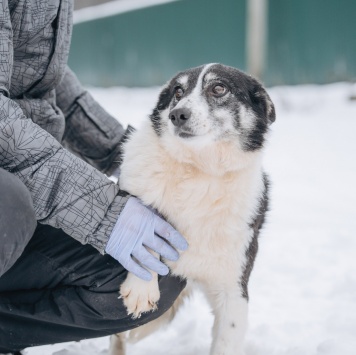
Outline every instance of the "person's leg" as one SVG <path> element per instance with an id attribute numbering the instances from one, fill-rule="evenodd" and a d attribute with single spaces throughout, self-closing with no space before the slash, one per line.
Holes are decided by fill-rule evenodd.
<path id="1" fill-rule="evenodd" d="M 37 224 L 30 194 L 24 184 L 14 175 L 0 168 L 0 277 L 12 266 L 22 253 L 25 247 L 34 233 Z"/>
<path id="2" fill-rule="evenodd" d="M 35 233 L 22 255 L 11 269 L 0 278 L 0 353 L 2 349 L 13 350 L 19 350 L 26 347 L 105 336 L 134 328 L 153 320 L 170 308 L 174 301 L 185 286 L 185 282 L 173 277 L 165 277 L 159 280 L 161 296 L 157 311 L 142 315 L 141 319 L 132 319 L 127 313 L 122 301 L 118 298 L 120 285 L 125 280 L 127 272 L 119 263 L 108 255 L 101 255 L 92 247 L 88 245 L 82 245 L 67 235 L 63 231 L 48 226 L 38 225 Z"/>

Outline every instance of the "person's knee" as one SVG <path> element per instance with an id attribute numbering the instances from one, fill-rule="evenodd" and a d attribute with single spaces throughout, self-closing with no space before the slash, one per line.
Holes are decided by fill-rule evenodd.
<path id="1" fill-rule="evenodd" d="M 36 226 L 35 213 L 31 196 L 29 191 L 23 183 L 14 175 L 0 168 L 0 190 L 1 200 L 0 207 L 3 218 L 7 220 L 8 224 L 12 222 L 14 228 L 23 224 L 32 225 L 33 232 Z"/>
<path id="2" fill-rule="evenodd" d="M 15 175 L 11 174 L 0 168 L 0 194 L 1 198 L 0 203 L 0 276 L 14 263 L 21 254 L 34 232 L 37 224 L 31 196 L 27 188 Z"/>
<path id="3" fill-rule="evenodd" d="M 156 309 L 151 312 L 143 313 L 140 318 L 134 318 L 126 312 L 127 310 L 119 296 L 119 284 L 117 290 L 113 292 L 102 292 L 101 288 L 86 290 L 81 290 L 81 294 L 80 299 L 85 303 L 85 307 L 91 311 L 86 313 L 85 323 L 87 328 L 96 329 L 106 329 L 112 334 L 126 331 L 147 323 L 159 317 L 167 311 L 172 305 L 186 285 L 186 281 L 182 280 L 177 277 L 167 276 L 159 279 L 160 297 Z"/>
<path id="4" fill-rule="evenodd" d="M 159 316 L 167 311 L 173 304 L 185 287 L 186 285 L 186 280 L 182 280 L 181 278 L 172 276 L 161 277 L 159 283 L 160 294 L 160 299 L 158 304 L 158 308 Z"/>

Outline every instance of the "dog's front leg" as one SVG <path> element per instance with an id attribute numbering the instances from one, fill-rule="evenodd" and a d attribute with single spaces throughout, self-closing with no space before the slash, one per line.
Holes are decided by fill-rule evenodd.
<path id="1" fill-rule="evenodd" d="M 242 293 L 240 288 L 236 281 L 236 286 L 228 290 L 223 287 L 219 290 L 214 286 L 214 290 L 210 290 L 209 295 L 210 302 L 213 308 L 213 311 L 215 318 L 213 329 L 213 341 L 210 353 L 210 355 L 243 355 L 244 353 L 243 347 L 247 324 L 247 317 L 248 309 L 247 300 L 242 297 Z"/>
<path id="2" fill-rule="evenodd" d="M 129 272 L 126 279 L 122 284 L 120 288 L 120 295 L 127 310 L 128 315 L 131 315 L 133 319 L 140 318 L 142 313 L 153 311 L 157 309 L 157 303 L 160 297 L 160 294 L 158 282 L 158 277 L 157 273 L 152 272 L 152 281 L 144 281 L 133 274 Z M 126 355 L 126 342 L 129 332 L 118 334 L 111 336 L 109 355 Z"/>

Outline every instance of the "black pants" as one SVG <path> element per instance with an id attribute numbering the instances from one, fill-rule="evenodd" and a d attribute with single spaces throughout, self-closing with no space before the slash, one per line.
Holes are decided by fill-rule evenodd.
<path id="1" fill-rule="evenodd" d="M 59 229 L 39 224 L 35 221 L 31 198 L 25 186 L 11 174 L 0 168 L 0 353 L 19 350 L 26 347 L 105 336 L 137 327 L 158 317 L 169 308 L 186 284 L 175 277 L 164 277 L 159 279 L 161 295 L 157 311 L 145 314 L 141 318 L 134 320 L 128 315 L 122 302 L 118 297 L 119 287 L 126 277 L 127 272 L 119 263 L 108 255 L 102 256 L 91 245 L 82 245 Z"/>

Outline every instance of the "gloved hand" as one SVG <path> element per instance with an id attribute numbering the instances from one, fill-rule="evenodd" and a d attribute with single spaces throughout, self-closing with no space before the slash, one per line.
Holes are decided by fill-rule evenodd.
<path id="1" fill-rule="evenodd" d="M 169 260 L 174 261 L 178 260 L 179 254 L 174 248 L 184 250 L 188 249 L 188 244 L 181 234 L 177 231 L 168 223 L 156 214 L 150 209 L 142 204 L 138 198 L 130 197 L 127 202 L 117 221 L 111 234 L 105 250 L 107 253 L 117 260 L 129 271 L 141 278 L 147 281 L 152 279 L 152 274 L 143 267 L 145 267 L 162 275 L 168 274 L 169 270 L 167 266 L 151 254 L 145 247 L 149 247 L 160 255 Z"/>

